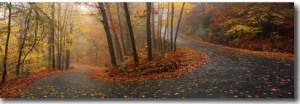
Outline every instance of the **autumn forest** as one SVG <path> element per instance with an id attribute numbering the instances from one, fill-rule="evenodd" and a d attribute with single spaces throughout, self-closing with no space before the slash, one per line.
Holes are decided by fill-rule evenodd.
<path id="1" fill-rule="evenodd" d="M 219 98 L 223 99 L 230 98 L 294 98 L 294 21 L 294 3 L 279 3 L 263 2 L 249 3 L 183 2 L 96 2 L 0 2 L 0 73 L 1 77 L 0 86 L 0 98 Z"/>

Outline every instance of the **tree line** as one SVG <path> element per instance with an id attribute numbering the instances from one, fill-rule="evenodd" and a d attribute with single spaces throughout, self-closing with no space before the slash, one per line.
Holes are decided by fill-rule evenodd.
<path id="1" fill-rule="evenodd" d="M 190 13 L 187 13 L 183 20 L 184 27 L 180 29 L 181 31 L 193 36 L 198 37 L 205 41 L 213 43 L 226 45 L 228 46 L 247 49 L 251 50 L 266 51 L 276 51 L 292 53 L 294 52 L 294 3 L 193 3 L 195 5 Z"/>
<path id="2" fill-rule="evenodd" d="M 177 28 L 175 32 L 174 23 L 174 3 L 167 3 L 168 5 L 166 6 L 161 3 L 154 3 L 148 2 L 143 4 L 147 7 L 141 12 L 138 11 L 134 12 L 130 12 L 128 3 L 102 3 L 100 2 L 93 6 L 100 11 L 100 15 L 96 15 L 102 17 L 100 20 L 104 27 L 108 45 L 110 56 L 110 62 L 112 66 L 117 66 L 118 62 L 120 63 L 124 61 L 125 56 L 133 57 L 135 64 L 138 65 L 139 63 L 139 57 L 143 56 L 138 54 L 144 52 L 137 52 L 137 48 L 146 48 L 147 60 L 150 61 L 153 59 L 153 54 L 159 54 L 163 55 L 165 53 L 169 51 L 176 51 L 176 41 L 178 33 L 178 29 L 180 26 L 180 22 L 183 10 L 185 3 L 180 3 L 182 4 L 181 8 L 181 12 L 178 16 Z M 117 9 L 117 13 L 112 15 L 111 10 L 111 6 L 114 5 Z M 163 21 L 162 16 L 167 14 L 167 24 L 163 25 Z M 139 23 L 141 27 L 138 32 L 133 30 L 140 27 L 135 26 L 137 21 L 143 21 Z M 143 38 L 139 37 L 146 37 L 146 45 L 138 41 Z M 168 11 L 166 14 L 164 11 L 166 8 Z M 134 22 L 132 20 L 133 17 L 136 21 Z M 125 18 L 123 22 L 121 18 Z M 113 16 L 118 17 L 113 19 Z M 171 38 L 166 38 L 167 35 Z M 164 26 L 164 33 L 162 31 Z M 171 13 L 169 12 L 171 8 Z"/>
<path id="3" fill-rule="evenodd" d="M 121 66 L 128 60 L 132 58 L 137 66 L 141 60 L 147 59 L 149 62 L 156 57 L 163 56 L 168 52 L 176 51 L 176 41 L 182 15 L 185 7 L 185 3 L 156 3 L 152 2 L 142 3 L 104 3 L 100 2 L 92 3 L 54 3 L 14 2 L 15 3 L 5 2 L 1 4 L 1 12 L 4 12 L 4 18 L 1 18 L 1 48 L 1 64 L 2 83 L 5 83 L 7 75 L 12 76 L 18 76 L 31 71 L 43 69 L 45 70 L 52 69 L 57 69 L 61 70 L 70 68 L 71 61 L 76 62 L 80 61 L 83 55 L 89 56 L 96 55 L 95 59 L 98 60 L 105 56 L 107 51 L 110 60 L 109 64 L 116 67 Z M 103 30 L 93 30 L 99 25 L 103 25 Z M 93 26 L 85 25 L 84 21 L 87 23 L 93 24 Z M 83 7 L 87 8 L 89 12 L 83 10 Z M 105 34 L 105 40 L 101 37 Z M 80 50 L 84 48 L 90 51 Z M 87 40 L 85 44 L 83 40 Z M 92 18 L 99 21 L 95 21 Z"/>
<path id="4" fill-rule="evenodd" d="M 76 27 L 74 24 L 74 13 L 76 13 L 76 7 L 71 3 L 45 3 L 23 2 L 4 2 L 0 4 L 3 13 L 4 13 L 1 21 L 1 50 L 5 50 L 4 53 L 1 51 L 1 65 L 2 83 L 5 83 L 7 75 L 20 75 L 26 73 L 28 74 L 31 69 L 38 69 L 45 66 L 48 69 L 57 69 L 61 70 L 70 68 L 70 56 L 71 46 L 74 38 L 74 34 L 76 34 Z"/>

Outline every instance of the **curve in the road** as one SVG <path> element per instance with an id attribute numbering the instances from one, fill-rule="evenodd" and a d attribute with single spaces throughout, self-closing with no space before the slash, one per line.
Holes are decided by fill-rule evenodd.
<path id="1" fill-rule="evenodd" d="M 204 98 L 229 98 L 242 97 L 276 98 L 280 97 L 289 98 L 294 98 L 294 61 L 290 60 L 285 60 L 278 58 L 270 58 L 260 55 L 250 54 L 222 48 L 189 40 L 179 36 L 177 42 L 179 45 L 183 45 L 202 52 L 210 57 L 210 62 L 193 72 L 182 75 L 174 78 L 151 80 L 152 81 L 130 82 L 123 83 L 105 82 L 99 82 L 90 80 L 87 75 L 90 70 L 86 67 L 82 66 L 75 66 L 78 68 L 78 72 L 68 73 L 64 73 L 41 79 L 35 83 L 22 93 L 21 98 L 99 98 L 125 98 L 129 97 L 138 98 Z"/>

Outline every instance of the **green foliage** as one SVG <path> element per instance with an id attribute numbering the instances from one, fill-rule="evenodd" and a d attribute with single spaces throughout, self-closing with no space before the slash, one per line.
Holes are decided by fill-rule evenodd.
<path id="1" fill-rule="evenodd" d="M 257 27 L 252 27 L 244 25 L 234 25 L 236 26 L 232 26 L 230 29 L 226 31 L 226 36 L 231 39 L 236 38 L 240 38 L 248 34 L 255 34 L 259 32 L 259 28 Z"/>
<path id="2" fill-rule="evenodd" d="M 293 20 L 294 16 L 294 10 L 292 9 L 283 9 L 278 12 L 271 12 L 271 16 L 275 17 L 273 18 L 275 19 L 272 19 L 271 23 L 278 25 L 283 25 L 288 22 Z M 289 25 L 291 25 L 290 23 Z"/>

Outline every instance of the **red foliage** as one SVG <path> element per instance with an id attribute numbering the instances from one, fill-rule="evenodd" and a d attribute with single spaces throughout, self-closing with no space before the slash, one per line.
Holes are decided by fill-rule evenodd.
<path id="1" fill-rule="evenodd" d="M 21 92 L 37 80 L 45 77 L 50 76 L 64 72 L 60 70 L 46 70 L 48 71 L 36 72 L 32 72 L 28 77 L 22 76 L 17 76 L 19 77 L 13 76 L 9 77 L 6 83 L 0 86 L 0 98 L 12 98 L 19 95 Z M 70 69 L 72 70 L 67 70 L 70 71 L 75 71 L 75 69 Z"/>
<path id="2" fill-rule="evenodd" d="M 137 66 L 135 65 L 133 60 L 131 59 L 127 61 L 124 69 L 112 68 L 96 67 L 92 67 L 93 71 L 89 74 L 90 78 L 101 81 L 119 81 L 123 82 L 132 81 L 139 81 L 156 79 L 161 78 L 167 78 L 176 76 L 184 74 L 192 71 L 205 64 L 209 59 L 207 56 L 197 51 L 184 47 L 179 47 L 177 51 L 175 53 L 171 52 L 167 53 L 164 57 L 157 57 L 152 61 L 147 61 L 147 59 L 142 59 L 140 60 L 140 64 Z"/>
<path id="3" fill-rule="evenodd" d="M 217 5 L 215 4 L 206 4 L 205 7 L 206 8 L 205 13 L 207 15 L 212 15 L 212 18 L 210 20 L 211 24 L 210 22 L 209 28 L 210 26 L 212 30 L 213 28 L 213 31 L 217 31 L 223 28 L 227 25 L 228 25 L 227 20 L 230 19 L 230 11 L 231 11 L 229 6 L 222 6 L 222 9 L 221 9 L 214 5 Z"/>

